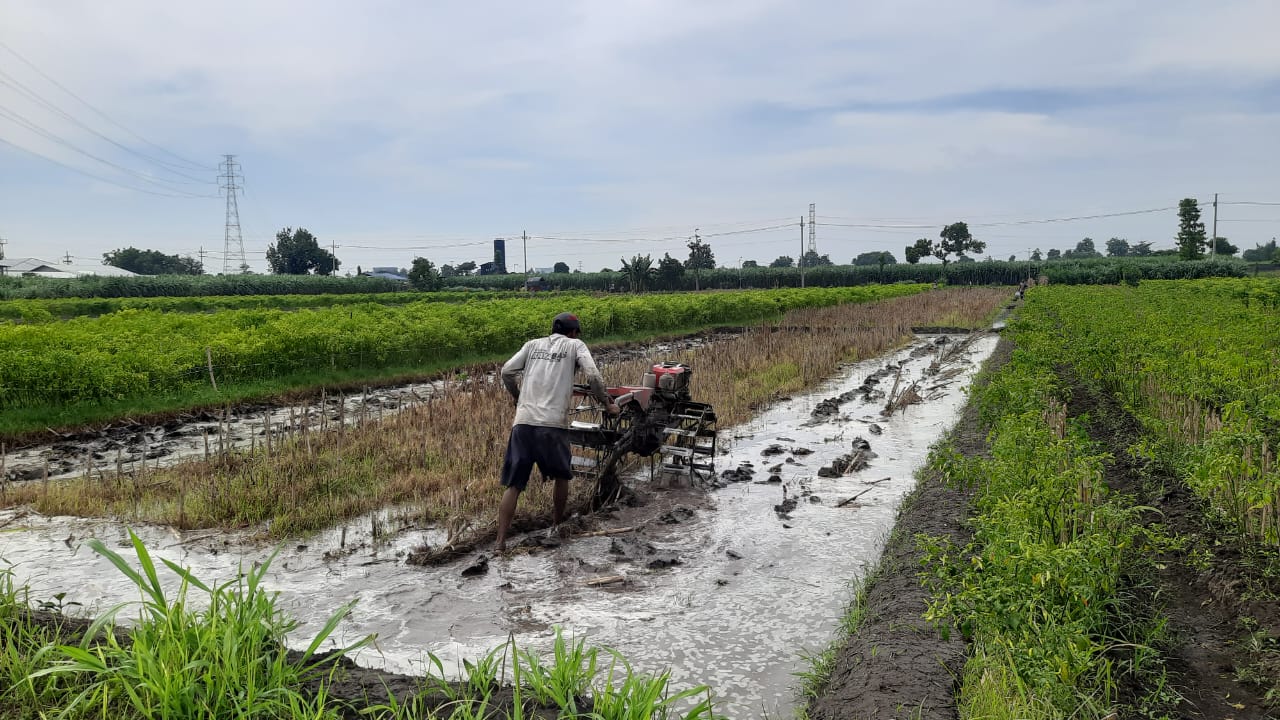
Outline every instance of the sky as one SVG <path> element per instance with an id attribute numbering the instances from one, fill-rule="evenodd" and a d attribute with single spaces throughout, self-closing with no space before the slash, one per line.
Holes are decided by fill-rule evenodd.
<path id="1" fill-rule="evenodd" d="M 247 264 L 265 272 L 265 251 L 282 227 L 305 227 L 341 258 L 343 271 L 380 266 L 408 267 L 419 255 L 440 264 L 491 260 L 493 238 L 508 237 L 508 268 L 616 268 L 633 255 L 688 257 L 688 237 L 705 237 L 721 267 L 800 253 L 800 220 L 816 205 L 816 250 L 841 264 L 864 252 L 888 250 L 902 262 L 904 246 L 962 220 L 997 260 L 1114 237 L 1173 248 L 1179 199 L 1197 197 L 1211 230 L 1213 193 L 1219 193 L 1218 233 L 1244 249 L 1280 236 L 1280 4 L 1272 0 L 947 1 L 588 0 L 536 2 L 242 1 L 191 3 L 0 0 L 0 233 L 7 256 L 99 262 L 103 254 L 126 246 L 197 257 L 214 273 L 223 269 L 227 202 L 218 182 L 219 162 L 232 153 L 244 178 L 237 201 Z"/>

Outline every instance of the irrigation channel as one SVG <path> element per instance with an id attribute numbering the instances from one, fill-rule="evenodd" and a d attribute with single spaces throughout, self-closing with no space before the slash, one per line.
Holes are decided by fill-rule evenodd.
<path id="1" fill-rule="evenodd" d="M 504 557 L 471 557 L 443 566 L 419 567 L 404 562 L 414 546 L 443 541 L 441 530 L 386 532 L 397 512 L 391 509 L 284 546 L 267 576 L 286 610 L 305 623 L 292 641 L 300 646 L 339 604 L 358 598 L 354 613 L 337 633 L 339 643 L 377 632 L 377 645 L 356 655 L 359 664 L 412 675 L 426 672 L 426 652 L 435 653 L 448 669 L 485 654 L 514 634 L 520 645 L 548 650 L 554 627 L 618 650 L 640 671 L 671 670 L 675 688 L 707 683 L 715 690 L 717 714 L 734 718 L 781 717 L 796 705 L 794 673 L 807 667 L 801 653 L 818 651 L 830 641 L 850 594 L 849 582 L 877 560 L 898 506 L 935 441 L 954 424 L 966 399 L 965 389 L 998 338 L 982 335 L 926 335 L 886 356 L 846 366 L 836 377 L 811 392 L 780 400 L 743 425 L 723 429 L 716 479 L 706 487 L 647 488 L 647 468 L 629 476 L 646 502 L 599 517 L 596 525 L 629 532 L 581 536 Z M 82 543 L 95 536 L 116 547 L 127 543 L 126 528 L 119 522 L 34 515 L 0 511 L 0 556 L 15 564 L 16 580 L 30 584 L 33 603 L 67 592 L 63 601 L 83 603 L 77 612 L 91 613 L 137 597 L 137 589 Z M 261 561 L 272 551 L 219 532 L 179 533 L 167 527 L 134 527 L 155 554 L 189 567 L 201 580 L 226 579 L 241 565 Z M 912 382 L 918 399 L 885 416 L 886 395 Z"/>

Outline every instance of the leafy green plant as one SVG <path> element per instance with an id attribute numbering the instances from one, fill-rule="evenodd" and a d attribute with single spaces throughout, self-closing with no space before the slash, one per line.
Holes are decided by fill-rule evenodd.
<path id="1" fill-rule="evenodd" d="M 274 556 L 222 584 L 208 586 L 184 568 L 164 558 L 161 562 L 181 580 L 177 591 L 171 595 L 165 591 L 149 552 L 140 539 L 129 531 L 139 570 L 98 540 L 89 541 L 90 548 L 107 559 L 140 589 L 142 617 L 123 643 L 111 630 L 118 614 L 132 603 L 115 605 L 92 623 L 79 646 L 58 645 L 54 651 L 64 658 L 30 674 L 31 681 L 50 675 L 85 675 L 89 685 L 68 701 L 63 714 L 94 708 L 127 707 L 141 718 L 290 717 L 290 708 L 300 707 L 299 683 L 326 663 L 314 656 L 353 607 L 347 603 L 329 618 L 303 653 L 299 663 L 289 659 L 284 647 L 285 638 L 298 624 L 276 608 L 276 596 L 261 585 Z M 207 594 L 208 609 L 192 610 L 187 596 L 192 587 Z M 371 637 L 336 652 L 344 654 L 372 641 Z"/>

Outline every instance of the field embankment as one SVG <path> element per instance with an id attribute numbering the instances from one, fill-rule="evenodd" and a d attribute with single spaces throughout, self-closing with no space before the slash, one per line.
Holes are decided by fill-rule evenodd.
<path id="1" fill-rule="evenodd" d="M 970 504 L 955 503 L 952 524 L 963 520 L 968 533 L 910 535 L 938 509 L 910 501 L 848 645 L 837 655 L 826 692 L 809 707 L 815 717 L 847 716 L 846 697 L 866 714 L 916 706 L 921 716 L 994 718 L 1123 717 L 1270 718 L 1280 704 L 1280 571 L 1275 516 L 1280 484 L 1273 453 L 1277 437 L 1276 281 L 1143 282 L 1139 287 L 1036 288 L 1008 332 L 1017 350 L 975 395 L 973 412 L 935 457 L 925 479 L 973 496 Z M 937 694 L 952 678 L 941 666 L 915 699 L 881 691 L 915 659 L 951 658 L 959 638 L 966 650 L 953 698 Z M 926 609 L 875 601 L 919 572 L 912 559 L 923 562 L 923 577 L 933 592 Z M 878 634 L 896 626 L 916 629 L 890 634 L 904 646 L 881 662 L 869 662 L 869 645 L 885 642 Z M 976 427 L 991 433 L 988 453 L 970 442 Z M 931 498 L 944 489 L 928 485 L 919 492 Z"/>

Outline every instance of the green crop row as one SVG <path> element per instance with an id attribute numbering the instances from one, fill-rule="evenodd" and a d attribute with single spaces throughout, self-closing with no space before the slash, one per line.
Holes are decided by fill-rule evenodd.
<path id="1" fill-rule="evenodd" d="M 1052 352 L 1086 379 L 1114 395 L 1172 455 L 1189 485 L 1237 523 L 1241 531 L 1266 544 L 1280 545 L 1280 470 L 1274 457 L 1280 434 L 1280 313 L 1277 309 L 1280 283 L 1271 279 L 1211 280 L 1176 282 L 1143 282 L 1137 287 L 1040 287 L 1030 294 L 1022 322 L 1056 339 Z"/>
<path id="2" fill-rule="evenodd" d="M 1043 327 L 1020 323 L 1009 329 L 1018 349 L 1011 361 L 974 392 L 983 423 L 990 428 L 990 457 L 965 457 L 940 448 L 932 461 L 946 480 L 975 489 L 972 541 L 962 547 L 942 538 L 917 537 L 925 551 L 925 580 L 933 595 L 927 615 L 944 633 L 959 632 L 969 644 L 969 657 L 960 678 L 958 701 L 961 717 L 1006 719 L 1104 717 L 1113 711 L 1124 676 L 1161 672 L 1151 646 L 1159 624 L 1134 620 L 1125 604 L 1123 579 L 1157 539 L 1145 529 L 1131 499 L 1112 495 L 1104 481 L 1103 470 L 1109 459 L 1067 415 L 1056 367 L 1058 337 Z M 1113 649 L 1118 646 L 1131 649 L 1119 663 Z"/>
<path id="3" fill-rule="evenodd" d="M 371 303 L 304 310 L 230 310 L 206 314 L 181 314 L 147 310 L 125 310 L 94 318 L 77 318 L 61 323 L 0 326 L 0 408 L 40 407 L 89 401 L 117 401 L 128 398 L 176 393 L 209 382 L 210 367 L 219 385 L 276 378 L 303 372 L 404 367 L 513 352 L 526 340 L 548 333 L 552 316 L 569 309 L 581 317 L 586 339 L 652 333 L 714 325 L 758 322 L 791 309 L 876 300 L 921 292 L 923 285 L 898 285 L 846 288 L 602 297 L 537 297 L 489 300 L 457 304 L 422 302 L 393 306 Z"/>
<path id="4" fill-rule="evenodd" d="M 100 316 L 124 310 L 149 310 L 190 313 L 237 309 L 295 309 L 328 307 L 366 303 L 397 305 L 426 301 L 452 303 L 508 297 L 514 293 L 479 290 L 443 291 L 424 293 L 403 289 L 399 292 L 343 294 L 223 295 L 146 297 L 110 297 L 0 300 L 0 322 L 7 320 L 29 323 L 51 322 L 82 316 Z"/>

